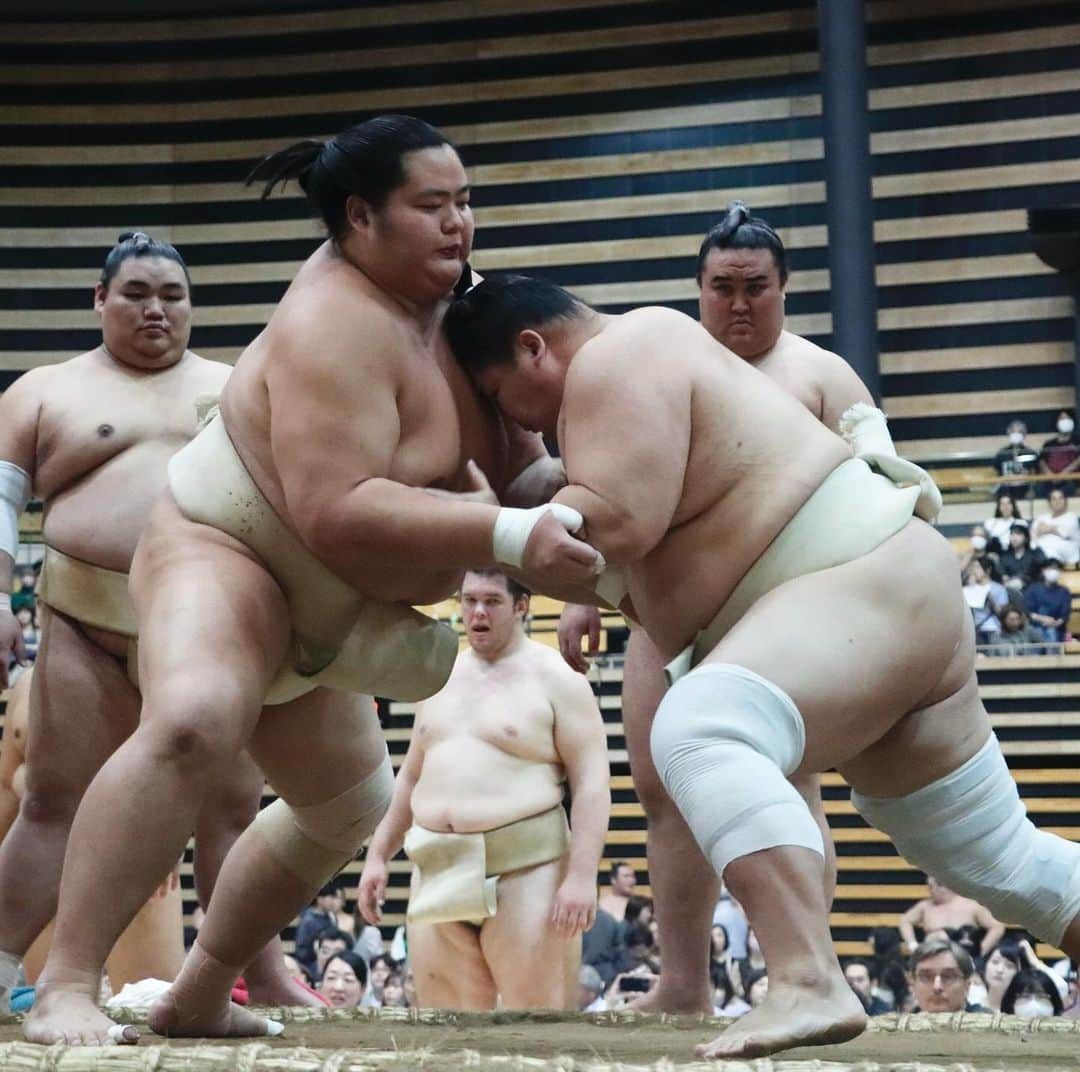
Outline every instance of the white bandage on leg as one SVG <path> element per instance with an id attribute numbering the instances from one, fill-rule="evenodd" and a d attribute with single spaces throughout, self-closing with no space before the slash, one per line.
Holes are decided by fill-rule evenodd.
<path id="1" fill-rule="evenodd" d="M 298 807 L 290 806 L 280 798 L 258 813 L 254 823 L 276 859 L 296 875 L 320 886 L 355 856 L 387 810 L 392 795 L 394 778 L 390 757 L 386 755 L 382 764 L 360 783 L 326 802 Z"/>
<path id="2" fill-rule="evenodd" d="M 996 738 L 992 735 L 985 745 L 957 770 L 904 798 L 873 799 L 852 791 L 852 803 L 865 819 L 890 837 L 907 862 L 934 875 L 946 886 L 985 905 L 1000 921 L 1021 925 L 1042 939 L 1058 946 L 1069 923 L 1080 911 L 1080 845 L 1036 829 L 1029 820 Z"/>
<path id="3" fill-rule="evenodd" d="M 13 560 L 16 556 L 19 543 L 18 521 L 29 500 L 31 485 L 30 477 L 21 467 L 6 461 L 0 461 L 0 551 L 6 552 Z"/>
<path id="4" fill-rule="evenodd" d="M 522 567 L 525 548 L 533 529 L 545 514 L 550 511 L 569 533 L 573 534 L 584 526 L 583 516 L 576 510 L 558 503 L 550 503 L 530 509 L 504 507 L 499 510 L 493 533 L 493 553 L 497 563 L 514 567 Z"/>
<path id="5" fill-rule="evenodd" d="M 720 877 L 733 859 L 778 846 L 802 846 L 825 856 L 822 835 L 804 800 L 786 778 L 801 764 L 805 742 L 805 725 L 792 699 L 773 683 L 742 667 L 728 664 L 704 664 L 679 679 L 668 691 L 657 709 L 650 740 L 653 761 L 667 790 Z"/>
<path id="6" fill-rule="evenodd" d="M 863 459 L 875 470 L 898 485 L 917 485 L 920 490 L 915 509 L 916 515 L 932 524 L 942 509 L 942 496 L 933 479 L 925 470 L 911 462 L 898 456 L 887 426 L 887 418 L 883 411 L 867 403 L 857 402 L 848 408 L 838 422 L 837 431 L 851 446 L 856 457 Z"/>

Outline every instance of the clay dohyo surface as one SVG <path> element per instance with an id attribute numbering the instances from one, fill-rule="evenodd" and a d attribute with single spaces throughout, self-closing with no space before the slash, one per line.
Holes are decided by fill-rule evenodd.
<path id="1" fill-rule="evenodd" d="M 980 1072 L 991 1069 L 1017 1071 L 1080 1068 L 1080 1021 L 1058 1019 L 1033 1021 L 998 1015 L 894 1015 L 876 1018 L 863 1036 L 841 1046 L 807 1048 L 753 1061 L 703 1062 L 694 1056 L 693 1047 L 720 1034 L 726 1022 L 699 1017 L 649 1016 L 624 1012 L 590 1015 L 533 1012 L 457 1013 L 427 1010 L 325 1010 L 293 1009 L 270 1012 L 287 1023 L 285 1035 L 271 1040 L 160 1039 L 145 1028 L 138 1047 L 45 1047 L 26 1045 L 14 1016 L 0 1022 L 0 1068 L 17 1072 L 373 1072 L 455 1072 L 469 1068 L 481 1072 L 684 1072 L 812 1072 Z M 135 1014 L 117 1018 L 138 1023 L 145 1018 Z"/>

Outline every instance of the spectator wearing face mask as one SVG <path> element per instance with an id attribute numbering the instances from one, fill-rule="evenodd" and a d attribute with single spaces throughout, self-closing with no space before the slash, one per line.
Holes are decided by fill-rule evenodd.
<path id="1" fill-rule="evenodd" d="M 1001 1002 L 1001 1012 L 1025 1018 L 1060 1016 L 1063 1010 L 1063 1003 L 1058 989 L 1045 971 L 1034 969 L 1025 969 L 1016 973 L 1005 992 Z"/>
<path id="2" fill-rule="evenodd" d="M 1074 419 L 1068 411 L 1062 410 L 1057 417 L 1056 434 L 1045 442 L 1038 456 L 1038 469 L 1040 473 L 1060 476 L 1062 480 L 1053 482 L 1052 487 L 1061 489 L 1066 496 L 1074 495 L 1075 489 L 1073 481 L 1065 478 L 1075 473 L 1080 467 L 1080 441 L 1076 436 Z"/>
<path id="3" fill-rule="evenodd" d="M 1064 491 L 1055 487 L 1048 494 L 1049 512 L 1039 516 L 1032 525 L 1031 534 L 1033 544 L 1049 558 L 1053 557 L 1070 566 L 1080 561 L 1080 520 L 1068 508 L 1068 502 Z"/>
<path id="4" fill-rule="evenodd" d="M 977 559 L 985 557 L 989 554 L 988 550 L 991 541 L 988 531 L 983 525 L 973 525 L 968 540 L 969 547 L 960 555 L 960 563 L 961 573 L 966 575 L 972 564 Z"/>
<path id="5" fill-rule="evenodd" d="M 1011 492 L 1003 492 L 996 497 L 995 512 L 993 517 L 987 519 L 982 526 L 989 539 L 988 550 L 999 554 L 1008 550 L 1010 530 L 1015 522 L 1023 520 L 1020 505 Z"/>
<path id="6" fill-rule="evenodd" d="M 1011 420 L 1006 428 L 1007 444 L 997 452 L 994 463 L 997 473 L 1005 479 L 994 494 L 1009 491 L 1019 497 L 1027 495 L 1029 483 L 1016 479 L 1036 472 L 1039 455 L 1037 450 L 1028 446 L 1026 442 L 1027 427 L 1022 420 Z"/>
<path id="7" fill-rule="evenodd" d="M 1025 601 L 1031 626 L 1044 642 L 1060 643 L 1064 641 L 1071 610 L 1071 594 L 1068 588 L 1059 583 L 1061 564 L 1057 559 L 1047 559 L 1042 571 L 1042 580 L 1029 585 L 1025 593 Z"/>
<path id="8" fill-rule="evenodd" d="M 1016 522 L 1010 528 L 1007 548 L 999 557 L 999 567 L 1005 586 L 1012 591 L 1020 591 L 1038 577 L 1045 562 L 1045 557 L 1042 552 L 1032 548 L 1030 544 L 1030 530 L 1025 522 Z"/>

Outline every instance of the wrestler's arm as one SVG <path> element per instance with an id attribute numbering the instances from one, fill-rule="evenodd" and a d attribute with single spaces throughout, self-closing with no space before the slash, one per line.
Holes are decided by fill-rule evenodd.
<path id="1" fill-rule="evenodd" d="M 589 929 L 595 920 L 598 865 L 603 853 L 610 815 L 610 775 L 605 728 L 596 699 L 585 680 L 560 662 L 550 671 L 554 685 L 555 748 L 566 771 L 571 797 L 571 846 L 567 874 L 556 895 L 551 920 L 565 938 Z"/>
<path id="2" fill-rule="evenodd" d="M 925 901 L 919 901 L 905 912 L 900 918 L 898 928 L 905 946 L 909 952 L 914 949 L 917 944 L 914 926 L 922 926 Z"/>
<path id="3" fill-rule="evenodd" d="M 618 340 L 587 355 L 584 347 L 568 374 L 560 419 L 562 452 L 569 484 L 552 500 L 575 508 L 585 517 L 585 538 L 603 554 L 608 564 L 623 565 L 641 560 L 666 534 L 682 493 L 691 437 L 691 385 L 687 378 L 669 374 L 665 364 L 654 360 L 647 346 L 637 345 L 623 332 Z M 643 413 L 650 414 L 647 426 L 640 420 Z"/>
<path id="4" fill-rule="evenodd" d="M 450 591 L 457 582 L 456 570 L 496 566 L 493 540 L 499 509 L 486 503 L 434 496 L 389 477 L 403 434 L 397 405 L 406 388 L 400 360 L 401 341 L 376 322 L 366 326 L 362 352 L 340 326 L 308 322 L 303 334 L 315 334 L 304 351 L 309 360 L 276 362 L 266 374 L 271 410 L 271 447 L 291 517 L 302 539 L 331 569 L 360 592 L 378 599 L 429 602 L 434 580 Z M 585 580 L 595 570 L 596 554 L 579 540 L 572 539 L 555 517 L 547 516 L 533 528 L 525 557 L 537 546 L 553 551 L 558 567 Z M 565 539 L 551 529 L 557 526 Z"/>
<path id="5" fill-rule="evenodd" d="M 980 946 L 980 954 L 985 957 L 1001 940 L 1004 936 L 1006 929 L 1005 925 L 996 919 L 988 909 L 976 903 L 976 909 L 974 915 L 976 924 L 985 930 L 985 934 Z"/>
<path id="6" fill-rule="evenodd" d="M 561 459 L 553 457 L 548 453 L 541 436 L 537 433 L 528 432 L 504 415 L 503 419 L 509 442 L 509 480 L 501 500 L 505 505 L 528 508 L 548 502 L 566 483 L 566 473 Z"/>
<path id="7" fill-rule="evenodd" d="M 0 474 L 0 486 L 4 490 L 0 497 L 0 544 L 17 539 L 17 518 L 10 520 L 17 510 L 9 501 L 18 484 L 35 479 L 38 428 L 48 370 L 43 368 L 27 372 L 0 396 L 0 462 L 7 463 Z M 3 597 L 10 596 L 13 586 L 14 565 L 13 548 L 0 547 L 0 602 L 6 605 L 0 609 L 0 687 L 8 683 L 8 656 L 12 653 L 21 664 L 26 665 L 25 649 L 21 629 Z"/>
<path id="8" fill-rule="evenodd" d="M 365 862 L 357 893 L 357 906 L 365 921 L 372 925 L 379 924 L 388 878 L 388 863 L 402 848 L 406 834 L 412 822 L 411 798 L 423 766 L 424 748 L 421 735 L 417 731 L 422 715 L 422 705 L 418 705 L 408 750 L 395 778 L 394 789 L 389 807 L 373 834 L 365 855 Z"/>
<path id="9" fill-rule="evenodd" d="M 831 431 L 836 432 L 841 417 L 851 405 L 861 402 L 873 406 L 877 405 L 870 392 L 851 366 L 840 356 L 830 351 L 818 350 L 816 355 L 819 367 L 819 386 L 822 402 L 821 422 Z"/>

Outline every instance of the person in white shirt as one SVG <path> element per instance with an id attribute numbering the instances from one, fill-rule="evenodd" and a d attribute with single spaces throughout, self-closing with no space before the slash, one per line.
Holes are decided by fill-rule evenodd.
<path id="1" fill-rule="evenodd" d="M 1048 495 L 1049 512 L 1040 516 L 1034 521 L 1032 529 L 1033 544 L 1049 558 L 1054 558 L 1069 566 L 1075 566 L 1080 559 L 1080 521 L 1075 514 L 1068 510 L 1068 502 L 1063 490 L 1055 487 Z"/>

